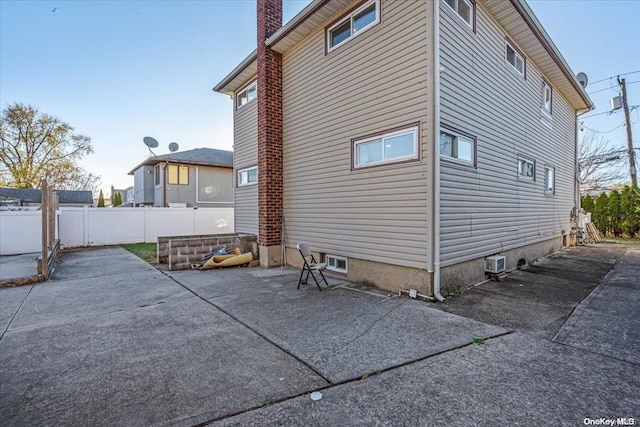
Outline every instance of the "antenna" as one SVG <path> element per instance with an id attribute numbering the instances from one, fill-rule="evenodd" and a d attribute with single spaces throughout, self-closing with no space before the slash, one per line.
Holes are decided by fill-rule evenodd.
<path id="1" fill-rule="evenodd" d="M 576 76 L 579 82 L 583 88 L 586 88 L 588 83 L 588 79 L 587 75 L 583 72 L 579 72 Z"/>
<path id="2" fill-rule="evenodd" d="M 170 143 L 168 149 L 169 147 L 170 152 L 175 152 L 179 149 L 179 145 L 175 142 L 171 142 L 173 143 Z"/>
<path id="3" fill-rule="evenodd" d="M 143 142 L 148 148 L 151 154 L 155 155 L 155 154 L 152 150 L 152 148 L 157 148 L 159 145 L 158 141 L 154 138 L 149 136 L 143 138 Z"/>

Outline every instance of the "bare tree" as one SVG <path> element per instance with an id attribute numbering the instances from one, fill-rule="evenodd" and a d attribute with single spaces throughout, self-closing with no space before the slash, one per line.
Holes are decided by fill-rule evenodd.
<path id="1" fill-rule="evenodd" d="M 602 135 L 594 131 L 586 130 L 582 135 L 578 145 L 578 159 L 580 191 L 600 191 L 605 189 L 624 180 L 626 176 L 626 171 L 624 167 L 625 161 L 625 149 L 611 148 L 609 140 L 604 139 Z"/>
<path id="2" fill-rule="evenodd" d="M 93 152 L 90 137 L 73 132 L 74 128 L 59 119 L 44 113 L 40 113 L 37 108 L 19 103 L 6 106 L 0 117 L 0 184 L 23 188 L 39 188 L 42 179 L 47 179 L 50 185 L 57 189 L 71 189 L 94 190 L 98 185 L 99 177 L 87 172 L 76 163 L 82 157 Z"/>

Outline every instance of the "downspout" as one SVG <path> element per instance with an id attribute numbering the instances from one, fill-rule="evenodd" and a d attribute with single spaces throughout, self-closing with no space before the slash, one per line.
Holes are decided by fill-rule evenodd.
<path id="1" fill-rule="evenodd" d="M 433 196 L 432 240 L 433 276 L 433 289 L 434 297 L 441 302 L 445 300 L 440 291 L 440 157 L 439 153 L 440 105 L 440 21 L 439 11 L 440 2 L 436 0 L 432 1 L 434 22 L 432 51 L 434 56 L 433 67 L 434 84 L 433 99 L 433 155 L 432 176 L 433 188 L 432 192 Z"/>

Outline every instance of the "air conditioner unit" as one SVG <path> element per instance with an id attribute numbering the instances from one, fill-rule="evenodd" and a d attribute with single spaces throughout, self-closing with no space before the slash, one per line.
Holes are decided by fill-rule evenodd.
<path id="1" fill-rule="evenodd" d="M 505 271 L 506 260 L 505 256 L 493 255 L 485 258 L 485 272 L 493 273 L 495 274 L 500 273 Z"/>

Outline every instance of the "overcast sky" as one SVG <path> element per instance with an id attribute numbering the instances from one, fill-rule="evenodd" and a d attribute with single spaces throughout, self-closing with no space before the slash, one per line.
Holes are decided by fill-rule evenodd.
<path id="1" fill-rule="evenodd" d="M 149 154 L 142 142 L 143 136 L 154 136 L 160 143 L 157 154 L 168 153 L 168 143 L 178 142 L 181 151 L 199 147 L 207 147 L 231 150 L 233 135 L 232 104 L 229 98 L 210 90 L 217 83 L 256 47 L 255 1 L 36 1 L 1 0 L 0 5 L 0 103 L 3 108 L 15 101 L 30 104 L 71 124 L 77 131 L 92 137 L 95 153 L 82 160 L 82 166 L 103 178 L 101 188 L 133 186 L 133 177 L 126 174 Z M 592 83 L 588 88 L 597 107 L 593 114 L 608 111 L 609 99 L 619 91 L 614 76 L 627 72 L 629 105 L 640 105 L 640 1 L 529 0 L 529 4 L 573 70 L 585 72 Z M 603 114 L 584 119 L 584 126 L 602 131 L 616 130 L 605 134 L 615 146 L 625 147 L 625 131 L 621 111 L 610 115 Z M 285 23 L 308 4 L 308 0 L 284 0 Z M 640 147 L 640 107 L 631 112 L 636 145 Z"/>

